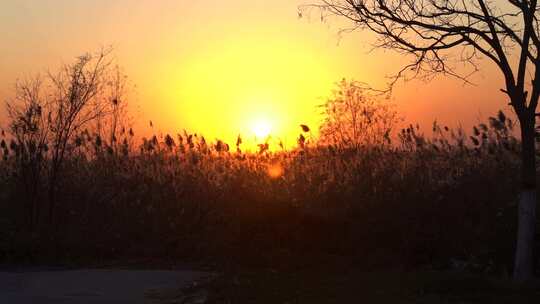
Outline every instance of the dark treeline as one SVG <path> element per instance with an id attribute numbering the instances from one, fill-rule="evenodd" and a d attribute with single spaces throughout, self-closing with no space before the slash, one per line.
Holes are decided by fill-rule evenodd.
<path id="1" fill-rule="evenodd" d="M 185 133 L 140 139 L 128 125 L 125 110 L 126 80 L 109 60 L 108 52 L 80 57 L 75 64 L 66 66 L 60 73 L 20 84 L 15 98 L 9 102 L 10 119 L 1 140 L 0 181 L 0 260 L 7 262 L 35 262 L 104 261 L 125 258 L 190 258 L 227 264 L 260 265 L 276 267 L 304 263 L 312 257 L 332 257 L 371 267 L 408 267 L 455 268 L 494 273 L 511 272 L 516 230 L 515 224 L 519 187 L 520 141 L 514 137 L 514 122 L 501 112 L 468 132 L 433 124 L 432 134 L 424 135 L 416 125 L 394 132 L 397 116 L 390 105 L 367 94 L 350 82 L 343 81 L 325 106 L 326 119 L 322 126 L 320 139 L 310 135 L 309 125 L 299 128 L 298 146 L 290 150 L 277 149 L 261 143 L 258 153 L 243 153 L 241 137 L 234 146 L 218 141 L 207 141 L 200 135 Z"/>

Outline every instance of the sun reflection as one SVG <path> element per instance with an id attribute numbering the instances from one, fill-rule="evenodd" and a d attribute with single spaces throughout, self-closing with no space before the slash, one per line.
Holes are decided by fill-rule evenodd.
<path id="1" fill-rule="evenodd" d="M 278 163 L 273 163 L 275 164 L 270 164 L 267 169 L 267 172 L 270 177 L 274 179 L 276 179 L 282 176 L 284 172 L 284 170 L 282 166 Z"/>

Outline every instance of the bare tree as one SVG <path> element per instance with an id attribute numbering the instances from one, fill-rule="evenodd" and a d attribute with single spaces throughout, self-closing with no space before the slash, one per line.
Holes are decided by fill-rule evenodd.
<path id="1" fill-rule="evenodd" d="M 99 111 L 94 123 L 93 128 L 97 136 L 108 141 L 106 144 L 109 151 L 116 154 L 123 143 L 119 142 L 120 135 L 125 134 L 129 125 L 128 116 L 128 102 L 127 104 L 129 90 L 132 89 L 126 75 L 117 64 L 108 71 L 107 80 L 104 85 L 103 92 L 105 103 L 98 105 L 102 107 Z"/>
<path id="2" fill-rule="evenodd" d="M 23 156 L 22 162 L 27 163 L 31 162 L 35 172 L 45 167 L 47 180 L 48 212 L 49 222 L 53 222 L 56 205 L 56 195 L 63 165 L 68 153 L 73 145 L 73 139 L 86 126 L 108 111 L 109 107 L 105 87 L 116 80 L 111 77 L 111 69 L 110 50 L 102 50 L 95 54 L 86 54 L 77 58 L 75 63 L 63 66 L 58 73 L 49 73 L 43 78 L 37 78 L 17 84 L 16 95 L 7 105 L 11 120 L 10 130 L 15 139 L 19 154 Z M 40 161 L 46 157 L 46 166 Z"/>
<path id="3" fill-rule="evenodd" d="M 43 181 L 43 172 L 45 169 L 45 162 L 48 149 L 47 143 L 49 132 L 48 134 L 47 121 L 45 115 L 43 115 L 43 98 L 41 90 L 42 79 L 38 77 L 17 83 L 15 91 L 15 102 L 7 105 L 8 115 L 11 120 L 9 130 L 12 136 L 18 170 L 17 174 L 24 188 L 26 214 L 28 214 L 28 224 L 30 229 L 33 229 L 34 225 L 39 217 L 39 209 L 37 203 L 40 187 L 40 185 Z"/>
<path id="4" fill-rule="evenodd" d="M 323 143 L 332 145 L 343 148 L 358 148 L 362 146 L 383 145 L 390 142 L 390 134 L 397 121 L 397 114 L 390 103 L 377 95 L 371 94 L 362 87 L 358 82 L 343 80 L 337 84 L 337 88 L 329 99 L 322 105 L 324 117 L 320 130 L 321 140 Z"/>
<path id="5" fill-rule="evenodd" d="M 316 4 L 300 7 L 300 15 L 310 9 L 319 8 L 323 18 L 333 16 L 344 18 L 352 22 L 354 29 L 370 31 L 376 35 L 375 47 L 395 50 L 410 57 L 412 61 L 397 72 L 391 84 L 402 77 L 428 77 L 438 74 L 450 75 L 468 82 L 468 73 L 454 69 L 456 62 L 467 63 L 476 72 L 478 59 L 486 58 L 495 63 L 504 77 L 505 86 L 502 90 L 507 96 L 520 122 L 522 143 L 522 190 L 519 203 L 517 240 L 514 273 L 515 280 L 526 280 L 533 276 L 533 248 L 536 219 L 536 197 L 535 122 L 537 105 L 540 94 L 540 24 L 538 18 L 538 0 L 356 0 L 321 0 Z"/>

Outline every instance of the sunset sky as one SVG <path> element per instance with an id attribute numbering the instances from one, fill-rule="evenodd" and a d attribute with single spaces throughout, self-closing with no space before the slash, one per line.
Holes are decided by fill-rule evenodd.
<path id="1" fill-rule="evenodd" d="M 240 133 L 250 135 L 269 132 L 290 142 L 297 136 L 301 122 L 315 127 L 320 120 L 316 105 L 321 104 L 330 93 L 335 83 L 344 77 L 366 82 L 376 87 L 384 86 L 386 77 L 406 62 L 402 56 L 380 50 L 370 51 L 371 35 L 364 33 L 348 33 L 339 38 L 338 30 L 347 25 L 334 20 L 322 23 L 315 11 L 308 17 L 298 19 L 297 6 L 307 2 L 292 0 L 201 0 L 197 1 L 139 0 L 3 0 L 0 13 L 0 100 L 5 101 L 12 93 L 16 79 L 49 69 L 53 70 L 63 63 L 69 63 L 78 55 L 110 45 L 114 47 L 116 58 L 136 88 L 130 95 L 133 106 L 131 112 L 138 130 L 145 133 L 150 119 L 158 131 L 174 133 L 184 128 L 206 134 L 210 138 L 220 137 L 230 140 Z M 392 98 L 406 122 L 416 122 L 429 127 L 434 118 L 453 127 L 460 123 L 467 127 L 501 109 L 508 109 L 504 96 L 498 91 L 502 84 L 495 67 L 486 63 L 473 79 L 477 86 L 465 86 L 458 80 L 439 79 L 429 83 L 418 81 L 399 83 Z"/>

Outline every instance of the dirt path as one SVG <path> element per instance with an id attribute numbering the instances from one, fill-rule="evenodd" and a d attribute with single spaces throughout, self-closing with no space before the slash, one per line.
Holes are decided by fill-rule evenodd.
<path id="1" fill-rule="evenodd" d="M 209 274 L 190 271 L 145 271 L 123 270 L 71 270 L 67 271 L 10 272 L 0 272 L 0 303 L 21 304 L 39 303 L 43 304 L 54 303 L 64 304 L 69 303 L 85 304 L 104 303 L 127 303 L 131 304 L 142 303 L 159 303 L 158 298 L 163 294 L 170 294 Z"/>

